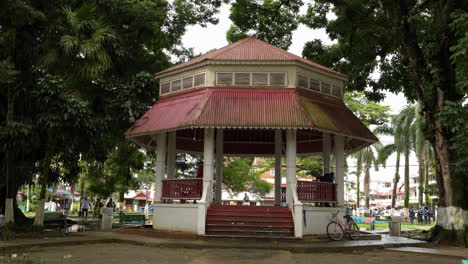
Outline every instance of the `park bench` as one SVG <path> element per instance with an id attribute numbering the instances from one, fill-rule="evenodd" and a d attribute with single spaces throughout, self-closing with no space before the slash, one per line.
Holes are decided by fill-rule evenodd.
<path id="1" fill-rule="evenodd" d="M 146 219 L 145 215 L 119 215 L 119 219 L 120 223 L 142 223 L 144 226 Z"/>

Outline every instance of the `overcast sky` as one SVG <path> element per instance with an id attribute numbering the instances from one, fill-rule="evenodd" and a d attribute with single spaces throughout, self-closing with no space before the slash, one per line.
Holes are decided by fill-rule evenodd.
<path id="1" fill-rule="evenodd" d="M 198 25 L 189 27 L 182 39 L 183 45 L 187 48 L 193 48 L 195 53 L 204 53 L 210 50 L 217 49 L 228 45 L 226 38 L 226 33 L 232 23 L 229 17 L 229 5 L 224 4 L 221 8 L 219 15 L 218 13 L 219 21 L 218 25 L 209 25 L 204 28 Z M 328 37 L 325 30 L 313 30 L 301 24 L 293 34 L 292 43 L 288 51 L 297 55 L 302 56 L 302 50 L 306 42 L 315 39 L 320 39 L 325 44 L 331 44 L 332 42 Z M 386 99 L 380 104 L 389 105 L 393 114 L 397 114 L 407 103 L 405 97 L 401 94 L 396 95 L 390 93 L 386 93 Z M 378 175 L 380 180 L 392 180 L 395 170 L 393 166 L 395 162 L 396 156 L 392 155 L 387 162 L 388 167 L 377 172 L 373 172 L 373 175 Z M 380 136 L 380 140 L 384 145 L 392 143 L 392 138 Z M 417 174 L 417 167 L 410 167 L 410 174 Z M 413 154 L 410 160 L 410 164 L 418 164 Z M 347 164 L 354 166 L 353 160 L 349 159 Z M 403 168 L 400 168 L 400 176 L 404 173 Z M 305 6 L 300 10 L 305 13 Z M 350 167 L 350 172 L 354 169 Z M 374 75 L 378 76 L 378 72 Z"/>

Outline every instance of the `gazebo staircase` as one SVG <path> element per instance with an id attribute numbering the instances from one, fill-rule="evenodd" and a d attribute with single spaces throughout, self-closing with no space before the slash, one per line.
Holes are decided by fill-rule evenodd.
<path id="1" fill-rule="evenodd" d="M 274 206 L 242 206 L 220 205 L 211 205 L 207 212 L 206 225 L 206 237 L 232 237 L 230 238 L 240 237 L 269 238 L 294 238 L 294 224 L 291 211 L 288 207 Z"/>

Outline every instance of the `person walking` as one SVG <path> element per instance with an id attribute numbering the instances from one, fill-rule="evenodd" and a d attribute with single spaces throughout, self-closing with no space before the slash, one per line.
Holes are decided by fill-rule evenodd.
<path id="1" fill-rule="evenodd" d="M 88 212 L 90 208 L 90 199 L 89 201 L 88 197 L 85 197 L 81 200 L 80 205 L 81 210 L 82 214 L 82 218 L 84 222 L 85 221 L 87 220 Z"/>

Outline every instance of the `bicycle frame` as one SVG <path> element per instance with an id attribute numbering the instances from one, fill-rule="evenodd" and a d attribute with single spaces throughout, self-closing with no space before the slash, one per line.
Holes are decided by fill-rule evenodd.
<path id="1" fill-rule="evenodd" d="M 344 231 L 348 233 L 350 232 L 351 228 L 352 225 L 354 221 L 352 219 L 345 224 L 336 216 L 341 212 L 339 211 L 335 212 L 337 213 L 332 213 L 332 217 L 330 221 L 330 222 L 334 221 L 339 225 L 340 225 L 343 230 Z"/>

